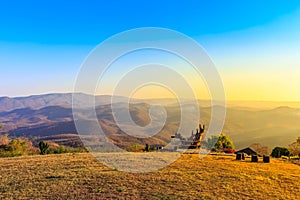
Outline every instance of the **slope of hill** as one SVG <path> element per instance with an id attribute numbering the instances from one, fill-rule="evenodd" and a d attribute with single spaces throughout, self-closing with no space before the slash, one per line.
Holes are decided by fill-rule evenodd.
<path id="1" fill-rule="evenodd" d="M 3 127 L 2 131 L 7 132 L 13 137 L 18 137 L 23 136 L 31 138 L 56 138 L 57 141 L 62 141 L 58 135 L 64 135 L 64 144 L 67 144 L 66 135 L 70 134 L 70 141 L 74 141 L 74 134 L 77 134 L 76 128 L 74 124 L 71 105 L 71 94 L 50 94 L 45 95 L 17 98 L 8 98 L 4 97 L 0 98 L 0 123 Z M 300 120 L 300 109 L 284 106 L 277 107 L 269 109 L 262 109 L 240 106 L 236 107 L 236 103 L 233 107 L 227 107 L 227 114 L 223 132 L 229 135 L 233 140 L 237 149 L 243 148 L 254 143 L 260 143 L 271 148 L 275 146 L 286 146 L 294 141 L 300 134 L 300 128 L 298 123 Z M 125 147 L 135 143 L 143 144 L 147 142 L 161 144 L 167 144 L 170 140 L 170 136 L 177 132 L 181 115 L 181 109 L 175 101 L 168 99 L 162 100 L 167 117 L 166 123 L 163 129 L 156 135 L 147 140 L 140 138 L 134 138 L 123 131 L 117 126 L 114 120 L 110 106 L 106 105 L 111 100 L 110 96 L 98 96 L 96 112 L 100 124 L 107 136 L 115 140 L 119 146 Z M 159 99 L 140 100 L 134 99 L 130 105 L 130 113 L 131 117 L 136 124 L 143 127 L 149 124 L 151 120 L 148 112 L 152 102 L 155 104 L 159 103 Z M 208 126 L 211 118 L 211 108 L 201 105 L 200 110 L 201 122 Z M 123 97 L 119 97 L 119 102 L 113 106 L 121 113 L 127 111 L 124 102 L 129 99 Z M 96 128 L 94 124 L 89 121 L 89 113 L 84 113 L 86 116 L 86 133 L 93 132 Z M 182 134 L 188 137 L 196 127 L 187 127 L 188 132 Z M 135 131 L 135 127 L 126 124 L 126 128 L 129 133 Z M 159 119 L 163 113 L 160 112 L 154 112 L 152 117 Z M 192 114 L 186 118 L 193 119 Z M 81 141 L 77 137 L 78 143 Z M 187 101 L 185 106 L 189 105 Z M 207 105 L 206 101 L 203 105 Z"/>
<path id="2" fill-rule="evenodd" d="M 50 106 L 35 110 L 30 108 L 17 109 L 7 112 L 0 112 L 0 124 L 4 125 L 2 132 L 8 132 L 11 137 L 24 137 L 42 140 L 43 139 L 49 140 L 51 139 L 59 143 L 67 144 L 67 141 L 58 136 L 62 134 L 65 139 L 69 134 L 71 143 L 74 144 L 74 136 L 77 132 L 73 119 L 71 107 L 63 106 Z M 116 125 L 109 105 L 98 106 L 96 110 L 100 125 L 104 131 L 107 137 L 114 140 L 118 146 L 126 148 L 133 144 L 143 144 L 147 143 L 154 144 L 165 144 L 168 140 L 174 131 L 170 130 L 167 125 L 163 131 L 161 132 L 168 136 L 160 135 L 159 133 L 157 137 L 142 139 L 137 139 L 126 134 Z M 148 109 L 149 105 L 143 104 L 139 104 L 131 106 L 131 115 L 134 121 L 138 124 L 147 124 L 149 121 Z M 84 122 L 86 130 L 86 134 L 92 133 L 98 128 L 88 119 Z M 122 102 L 118 108 L 118 109 L 122 109 Z M 78 136 L 76 144 L 80 144 Z"/>
<path id="3" fill-rule="evenodd" d="M 272 148 L 275 146 L 286 146 L 293 142 L 300 134 L 300 128 L 298 123 L 300 119 L 300 109 L 296 108 L 283 107 L 279 107 L 274 109 L 258 111 L 248 111 L 237 109 L 227 109 L 227 116 L 224 128 L 224 132 L 229 134 L 235 142 L 237 147 L 245 147 L 250 145 L 253 143 L 260 143 L 268 146 Z"/>
<path id="4" fill-rule="evenodd" d="M 213 199 L 299 199 L 300 183 L 300 167 L 296 165 L 278 160 L 272 158 L 271 163 L 252 163 L 248 160 L 244 161 L 236 161 L 234 157 L 214 156 L 207 156 L 201 159 L 196 155 L 184 155 L 175 162 L 162 170 L 139 174 L 122 172 L 115 169 L 111 169 L 96 160 L 89 154 L 63 154 L 59 155 L 35 156 L 26 157 L 6 158 L 0 158 L 0 199 Z M 131 155 L 128 159 L 133 160 L 135 157 Z M 148 163 L 154 162 L 149 159 Z"/>

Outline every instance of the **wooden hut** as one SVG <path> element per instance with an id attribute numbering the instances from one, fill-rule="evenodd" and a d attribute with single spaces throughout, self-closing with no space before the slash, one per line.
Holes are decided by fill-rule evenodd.
<path id="1" fill-rule="evenodd" d="M 236 154 L 243 153 L 244 153 L 250 156 L 255 155 L 261 156 L 256 152 L 256 151 L 249 147 L 245 148 L 235 152 Z"/>

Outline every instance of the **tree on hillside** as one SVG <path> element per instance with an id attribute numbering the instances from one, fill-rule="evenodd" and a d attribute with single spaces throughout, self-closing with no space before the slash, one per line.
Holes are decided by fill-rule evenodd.
<path id="1" fill-rule="evenodd" d="M 299 139 L 295 140 L 297 141 L 293 143 L 288 146 L 288 148 L 292 155 L 300 157 L 300 137 L 297 138 Z"/>
<path id="2" fill-rule="evenodd" d="M 10 157 L 26 155 L 31 155 L 36 153 L 36 148 L 32 146 L 32 142 L 26 139 L 16 139 L 9 141 L 9 143 L 4 145 L 1 145 L 0 148 L 0 156 L 3 157 Z"/>
<path id="3" fill-rule="evenodd" d="M 218 149 L 223 149 L 225 148 L 234 149 L 233 141 L 226 135 L 225 134 L 221 134 L 219 137 L 219 138 L 216 144 L 215 143 L 215 148 Z"/>
<path id="4" fill-rule="evenodd" d="M 49 148 L 49 144 L 43 141 L 41 141 L 39 142 L 40 154 L 43 155 L 47 154 Z"/>
<path id="5" fill-rule="evenodd" d="M 275 158 L 280 158 L 282 156 L 290 156 L 291 154 L 287 148 L 283 147 L 275 147 L 272 151 L 271 156 Z"/>
<path id="6" fill-rule="evenodd" d="M 222 135 L 213 135 L 205 141 L 203 143 L 204 146 L 208 149 L 222 150 L 225 149 L 234 149 L 234 145 L 232 140 L 225 134 L 220 134 Z"/>

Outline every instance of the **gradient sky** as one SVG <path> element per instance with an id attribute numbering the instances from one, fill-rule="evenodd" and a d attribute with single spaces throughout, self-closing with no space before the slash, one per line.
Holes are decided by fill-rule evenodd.
<path id="1" fill-rule="evenodd" d="M 172 29 L 184 33 L 199 42 L 205 49 L 215 63 L 223 80 L 226 94 L 228 100 L 265 100 L 288 101 L 300 101 L 300 94 L 299 90 L 300 78 L 300 1 L 294 1 L 230 1 L 189 1 L 180 3 L 172 1 L 135 1 L 131 0 L 123 1 L 72 1 L 65 3 L 56 0 L 32 1 L 12 1 L 0 1 L 0 66 L 1 70 L 0 79 L 0 96 L 24 96 L 34 94 L 57 92 L 72 92 L 75 79 L 81 64 L 92 49 L 106 38 L 125 30 L 142 27 L 162 27 Z"/>

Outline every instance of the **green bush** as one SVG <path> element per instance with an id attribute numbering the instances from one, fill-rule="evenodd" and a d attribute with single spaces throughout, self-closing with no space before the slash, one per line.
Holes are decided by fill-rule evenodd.
<path id="1" fill-rule="evenodd" d="M 33 147 L 31 142 L 29 140 L 21 139 L 14 139 L 16 140 L 11 140 L 8 144 L 0 146 L 0 156 L 3 157 L 12 157 L 26 155 L 31 155 L 36 153 L 36 148 Z"/>
<path id="2" fill-rule="evenodd" d="M 275 158 L 280 158 L 282 156 L 290 156 L 291 154 L 289 150 L 287 148 L 283 147 L 275 147 L 272 151 L 271 156 Z"/>
<path id="3" fill-rule="evenodd" d="M 205 141 L 203 141 L 203 146 L 207 148 L 207 149 L 216 150 L 230 149 L 234 149 L 234 145 L 232 140 L 226 135 L 224 134 L 220 134 L 222 135 L 213 135 Z"/>
<path id="4" fill-rule="evenodd" d="M 42 141 L 39 142 L 39 149 L 33 146 L 31 141 L 30 141 L 26 139 L 16 139 L 14 140 L 10 140 L 7 144 L 7 142 L 0 144 L 0 157 L 11 157 L 29 155 L 39 154 L 39 153 L 43 155 L 48 154 L 55 154 L 72 153 L 76 153 L 87 152 L 87 150 L 86 149 L 82 147 L 78 148 L 74 148 L 68 147 L 62 145 L 60 146 L 56 144 L 56 146 L 52 145 L 49 143 Z"/>
<path id="5" fill-rule="evenodd" d="M 57 154 L 70 153 L 71 152 L 71 148 L 63 146 L 62 144 L 61 146 L 60 146 L 57 148 L 55 148 L 51 149 L 51 152 L 55 154 Z"/>

